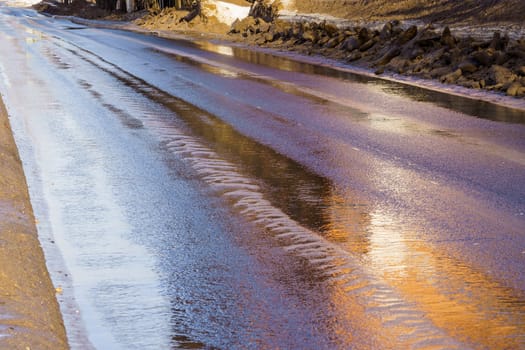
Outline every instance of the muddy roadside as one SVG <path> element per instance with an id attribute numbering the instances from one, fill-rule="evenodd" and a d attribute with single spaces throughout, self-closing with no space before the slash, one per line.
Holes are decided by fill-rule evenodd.
<path id="1" fill-rule="evenodd" d="M 29 198 L 26 181 L 16 145 L 14 141 L 5 107 L 0 96 L 0 261 L 0 348 L 17 350 L 40 349 L 48 349 L 59 350 L 68 348 L 65 329 L 56 298 L 56 290 L 52 283 L 47 270 L 44 255 L 38 238 L 35 220 Z"/>

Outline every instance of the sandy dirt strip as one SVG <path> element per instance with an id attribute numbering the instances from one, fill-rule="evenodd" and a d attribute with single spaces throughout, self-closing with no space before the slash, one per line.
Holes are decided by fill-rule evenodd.
<path id="1" fill-rule="evenodd" d="M 26 181 L 17 149 L 11 131 L 5 107 L 0 97 L 0 349 L 26 350 L 31 349 L 68 349 L 65 330 L 55 295 L 56 291 L 48 274 L 42 249 L 38 240 L 35 220 L 29 198 Z"/>

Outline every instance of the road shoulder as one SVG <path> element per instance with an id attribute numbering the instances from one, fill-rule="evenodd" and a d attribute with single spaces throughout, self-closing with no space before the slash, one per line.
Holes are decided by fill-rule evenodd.
<path id="1" fill-rule="evenodd" d="M 14 141 L 5 107 L 0 97 L 0 174 L 0 244 L 0 349 L 68 349 L 66 334 L 52 282 L 46 267 L 44 255 L 39 241 L 26 181 L 16 145 Z"/>

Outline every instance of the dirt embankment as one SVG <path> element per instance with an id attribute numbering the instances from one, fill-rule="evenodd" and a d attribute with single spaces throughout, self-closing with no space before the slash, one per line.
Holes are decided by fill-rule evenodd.
<path id="1" fill-rule="evenodd" d="M 315 22 L 309 20 L 287 21 L 277 20 L 271 23 L 249 17 L 233 24 L 231 32 L 232 38 L 261 46 L 280 49 L 284 48 L 310 55 L 321 55 L 344 61 L 349 64 L 371 69 L 379 75 L 387 72 L 437 81 L 447 84 L 454 84 L 473 89 L 481 89 L 498 92 L 509 96 L 525 98 L 525 37 L 513 38 L 498 30 L 494 31 L 489 37 L 474 37 L 467 35 L 458 35 L 447 26 L 430 24 L 410 25 L 397 20 L 391 20 L 378 27 L 362 25 L 340 26 L 325 21 Z"/>
<path id="2" fill-rule="evenodd" d="M 149 13 L 145 16 L 134 21 L 134 23 L 146 29 L 153 30 L 162 30 L 182 32 L 194 32 L 219 35 L 226 35 L 231 28 L 227 25 L 222 23 L 215 18 L 206 18 L 202 16 L 198 16 L 190 22 L 187 22 L 183 20 L 188 13 L 187 11 L 178 11 L 173 8 L 165 8 L 156 12 Z"/>
<path id="3" fill-rule="evenodd" d="M 336 17 L 354 20 L 376 21 L 407 20 L 417 20 L 428 23 L 442 23 L 453 24 L 464 23 L 468 24 L 505 23 L 523 23 L 525 19 L 525 2 L 521 0 L 460 0 L 406 0 L 402 1 L 380 0 L 371 0 L 367 1 L 355 0 L 296 0 L 293 5 L 300 13 L 325 13 Z"/>
<path id="4" fill-rule="evenodd" d="M 0 349 L 24 350 L 29 349 L 48 349 L 59 350 L 68 348 L 65 330 L 55 295 L 55 291 L 47 271 L 44 256 L 38 238 L 33 214 L 27 190 L 27 186 L 16 146 L 13 139 L 5 108 L 0 96 L 0 260 Z"/>
<path id="5" fill-rule="evenodd" d="M 270 23 L 250 17 L 236 22 L 230 28 L 213 18 L 198 16 L 189 23 L 181 20 L 188 12 L 168 8 L 145 14 L 142 18 L 136 19 L 134 23 L 148 30 L 163 30 L 187 33 L 192 32 L 224 35 L 228 33 L 227 39 L 251 45 L 295 51 L 308 55 L 321 55 L 342 61 L 351 65 L 370 69 L 378 74 L 389 73 L 421 78 L 478 90 L 486 90 L 521 98 L 525 98 L 525 0 L 467 0 L 463 1 L 443 0 L 411 0 L 399 1 L 377 0 L 363 1 L 331 0 L 282 1 L 302 14 L 321 13 L 345 19 L 353 25 L 335 25 L 329 21 L 320 21 L 315 17 L 296 17 L 286 21 L 277 20 Z M 79 8 L 83 0 L 76 0 L 70 7 L 73 14 L 86 17 Z M 68 9 L 60 5 L 44 11 L 56 13 L 67 13 Z M 242 0 L 234 0 L 243 2 L 248 6 L 249 2 Z M 85 6 L 95 12 L 91 5 Z"/>

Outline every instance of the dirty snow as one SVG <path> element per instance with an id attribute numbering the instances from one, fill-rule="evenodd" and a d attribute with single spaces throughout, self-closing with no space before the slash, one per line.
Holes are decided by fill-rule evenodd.
<path id="1" fill-rule="evenodd" d="M 237 5 L 229 2 L 214 0 L 208 0 L 205 2 L 203 2 L 203 7 L 208 17 L 215 16 L 220 22 L 225 24 L 230 25 L 237 19 L 242 19 L 248 16 L 249 11 L 250 7 L 246 6 Z"/>

